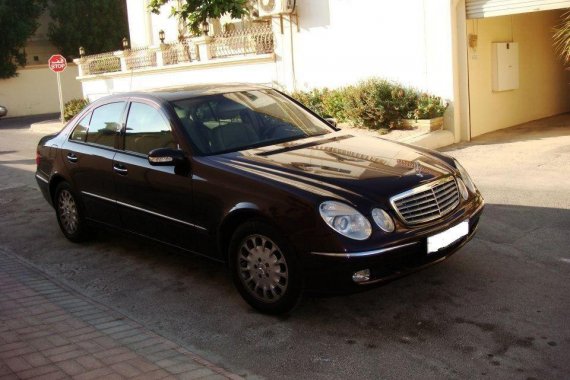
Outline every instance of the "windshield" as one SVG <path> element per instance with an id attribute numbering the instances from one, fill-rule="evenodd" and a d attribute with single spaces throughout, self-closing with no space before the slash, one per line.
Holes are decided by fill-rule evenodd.
<path id="1" fill-rule="evenodd" d="M 268 90 L 241 91 L 179 100 L 171 102 L 195 148 L 202 154 L 211 155 L 248 149 L 330 133 L 333 131 L 328 125 L 276 91 Z"/>

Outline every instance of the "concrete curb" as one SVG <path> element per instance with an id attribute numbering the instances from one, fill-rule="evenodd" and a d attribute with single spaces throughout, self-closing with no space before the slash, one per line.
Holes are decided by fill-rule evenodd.
<path id="1" fill-rule="evenodd" d="M 30 131 L 37 133 L 50 134 L 59 132 L 63 128 L 65 124 L 57 120 L 47 120 L 49 121 L 44 121 L 36 123 L 30 124 Z"/>
<path id="2" fill-rule="evenodd" d="M 450 145 L 454 143 L 454 136 L 452 132 L 445 130 L 440 130 L 432 132 L 423 135 L 400 139 L 398 141 L 431 149 L 436 149 Z"/>

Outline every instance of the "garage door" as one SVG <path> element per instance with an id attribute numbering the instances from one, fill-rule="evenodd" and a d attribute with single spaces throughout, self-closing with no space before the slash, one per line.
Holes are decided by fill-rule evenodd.
<path id="1" fill-rule="evenodd" d="M 570 0 L 466 0 L 467 19 L 472 19 L 499 16 L 556 9 L 566 8 L 570 8 Z"/>

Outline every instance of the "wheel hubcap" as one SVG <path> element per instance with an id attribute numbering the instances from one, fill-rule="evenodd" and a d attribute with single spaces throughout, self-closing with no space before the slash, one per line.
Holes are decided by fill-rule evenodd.
<path id="1" fill-rule="evenodd" d="M 240 278 L 242 282 L 251 294 L 256 298 L 265 302 L 276 302 L 285 294 L 288 283 L 288 267 L 284 256 L 277 245 L 267 237 L 260 235 L 251 235 L 244 239 L 240 247 L 238 261 Z"/>
<path id="2" fill-rule="evenodd" d="M 76 232 L 78 227 L 78 212 L 76 203 L 71 193 L 67 190 L 62 190 L 59 195 L 58 200 L 58 209 L 61 222 L 64 228 L 67 233 L 72 234 Z"/>

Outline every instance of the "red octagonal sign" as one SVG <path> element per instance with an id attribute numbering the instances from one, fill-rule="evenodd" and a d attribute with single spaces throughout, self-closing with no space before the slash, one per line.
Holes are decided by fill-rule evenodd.
<path id="1" fill-rule="evenodd" d="M 66 58 L 59 54 L 57 54 L 51 56 L 48 61 L 49 68 L 54 72 L 59 73 L 59 72 L 63 72 L 67 66 L 67 63 Z"/>

